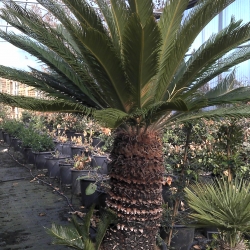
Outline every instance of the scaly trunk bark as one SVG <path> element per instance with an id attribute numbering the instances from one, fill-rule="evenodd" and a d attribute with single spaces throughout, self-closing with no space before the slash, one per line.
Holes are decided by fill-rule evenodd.
<path id="1" fill-rule="evenodd" d="M 111 228 L 106 234 L 102 247 L 102 249 L 109 250 L 127 250 L 136 249 L 151 250 L 155 249 L 156 237 L 159 227 L 160 220 L 162 215 L 162 185 L 164 168 L 163 164 L 162 143 L 160 138 L 156 132 L 152 131 L 145 131 L 145 129 L 133 130 L 131 128 L 128 130 L 121 130 L 118 132 L 114 142 L 114 147 L 111 153 L 111 169 L 110 178 L 111 189 L 107 202 L 107 206 L 117 213 L 118 219 L 118 224 Z"/>

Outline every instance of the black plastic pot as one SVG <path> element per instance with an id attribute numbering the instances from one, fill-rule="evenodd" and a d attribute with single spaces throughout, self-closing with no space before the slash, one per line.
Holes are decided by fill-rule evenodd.
<path id="1" fill-rule="evenodd" d="M 75 131 L 71 130 L 66 130 L 65 133 L 68 139 L 72 139 L 70 138 L 73 137 L 75 135 Z"/>
<path id="2" fill-rule="evenodd" d="M 106 202 L 107 193 L 97 189 L 93 194 L 89 195 L 86 194 L 86 188 L 92 183 L 94 184 L 96 181 L 92 179 L 81 179 L 80 181 L 81 191 L 82 205 L 86 207 L 84 208 L 90 208 L 94 203 L 97 208 L 106 206 Z"/>
<path id="3" fill-rule="evenodd" d="M 46 161 L 46 166 L 48 170 L 48 176 L 51 178 L 59 178 L 60 174 L 59 161 L 63 160 L 64 159 L 68 158 L 68 156 L 61 155 L 57 157 L 49 156 L 45 157 Z"/>
<path id="4" fill-rule="evenodd" d="M 103 174 L 108 174 L 108 157 L 105 155 L 94 155 L 92 158 L 91 164 L 93 168 L 97 167 L 101 167 L 97 170 L 98 173 Z"/>
<path id="5" fill-rule="evenodd" d="M 11 141 L 10 146 L 13 147 L 14 151 L 18 151 L 20 148 L 21 141 L 17 138 L 11 137 Z"/>
<path id="6" fill-rule="evenodd" d="M 46 166 L 46 159 L 45 157 L 51 156 L 54 151 L 48 151 L 46 152 L 33 152 L 34 154 L 35 163 L 35 167 L 38 169 L 44 169 L 48 168 Z"/>
<path id="7" fill-rule="evenodd" d="M 69 185 L 73 184 L 71 182 L 71 168 L 73 167 L 73 163 L 70 163 L 62 162 L 60 160 L 59 165 L 60 171 L 59 169 L 60 177 L 60 183 L 64 185 Z"/>
<path id="8" fill-rule="evenodd" d="M 71 156 L 73 159 L 74 155 L 81 155 L 82 153 L 83 151 L 84 153 L 85 148 L 82 146 L 72 145 L 71 148 Z"/>
<path id="9" fill-rule="evenodd" d="M 190 250 L 194 240 L 194 234 L 195 228 L 182 225 L 175 225 L 173 231 L 173 236 L 171 240 L 170 246 L 174 248 L 176 250 Z M 168 236 L 164 229 L 162 228 L 160 228 L 160 235 L 163 240 L 167 243 Z"/>
<path id="10" fill-rule="evenodd" d="M 103 146 L 104 146 L 105 142 L 101 141 L 101 139 L 95 137 L 93 138 L 92 139 L 92 146 L 95 147 L 99 147 L 99 148 Z"/>
<path id="11" fill-rule="evenodd" d="M 62 153 L 62 147 L 63 149 L 62 143 L 55 140 L 54 142 L 55 146 L 55 151 L 60 151 L 58 152 Z"/>
<path id="12" fill-rule="evenodd" d="M 0 129 L 0 140 L 3 140 L 3 129 Z"/>
<path id="13" fill-rule="evenodd" d="M 35 164 L 35 160 L 34 153 L 33 153 L 31 148 L 29 147 L 23 147 L 22 150 L 23 156 L 24 154 L 25 163 L 28 164 Z"/>
<path id="14" fill-rule="evenodd" d="M 76 179 L 80 176 L 87 176 L 90 172 L 94 172 L 90 170 L 79 170 L 72 168 L 71 169 L 71 176 L 72 190 L 72 194 L 76 194 L 77 195 L 81 194 L 81 189 L 80 180 L 78 180 Z"/>
<path id="15" fill-rule="evenodd" d="M 71 148 L 72 144 L 70 143 L 63 143 L 62 146 L 62 154 L 64 155 L 68 155 L 69 157 L 73 154 L 71 152 Z"/>
<path id="16" fill-rule="evenodd" d="M 4 132 L 3 133 L 3 138 L 4 142 L 8 144 L 9 146 L 11 141 L 10 139 L 10 135 L 8 133 Z"/>

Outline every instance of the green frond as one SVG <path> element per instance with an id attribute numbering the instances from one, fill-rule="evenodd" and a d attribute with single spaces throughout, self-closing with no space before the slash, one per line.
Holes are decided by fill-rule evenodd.
<path id="1" fill-rule="evenodd" d="M 237 106 L 219 108 L 212 110 L 201 110 L 196 112 L 192 112 L 186 113 L 177 112 L 171 116 L 171 118 L 166 122 L 167 126 L 168 124 L 177 123 L 181 123 L 190 121 L 202 118 L 209 119 L 219 119 L 222 117 L 234 118 L 239 119 L 245 117 L 250 117 L 250 106 L 246 105 L 235 105 Z"/>
<path id="2" fill-rule="evenodd" d="M 205 93 L 205 97 L 209 99 L 211 98 L 218 97 L 225 94 L 226 93 L 232 90 L 235 86 L 235 70 L 234 70 L 220 82 L 213 88 L 207 92 Z"/>
<path id="3" fill-rule="evenodd" d="M 227 71 L 234 66 L 240 63 L 250 59 L 250 48 L 247 48 L 243 47 L 245 48 L 236 49 L 234 53 L 230 53 L 222 58 L 216 63 L 212 65 L 209 67 L 205 67 L 201 73 L 200 77 L 197 80 L 190 84 L 190 86 L 186 89 L 188 89 L 182 96 L 184 97 L 190 95 L 206 83 L 222 73 Z"/>
<path id="4" fill-rule="evenodd" d="M 102 124 L 107 127 L 114 128 L 116 128 L 126 120 L 127 120 L 129 116 L 124 112 L 117 109 L 107 108 L 109 109 L 97 110 L 95 111 L 94 115 L 95 119 L 99 121 Z"/>
<path id="5" fill-rule="evenodd" d="M 45 112 L 59 112 L 76 113 L 80 113 L 86 115 L 92 115 L 95 111 L 95 109 L 86 107 L 80 103 L 77 103 L 64 100 L 60 99 L 51 100 L 39 99 L 30 97 L 22 96 L 13 96 L 8 94 L 2 93 L 0 93 L 0 102 L 13 107 L 18 107 L 29 110 Z"/>
<path id="6" fill-rule="evenodd" d="M 159 69 L 158 76 L 157 78 L 165 74 L 166 68 L 166 64 L 169 59 L 170 53 L 173 48 L 177 33 L 180 27 L 184 11 L 186 8 L 189 1 L 187 0 L 182 1 L 170 0 L 166 5 L 165 7 L 158 23 L 162 36 L 162 42 L 161 51 L 162 49 L 159 59 Z M 157 84 L 154 85 L 157 87 Z"/>
<path id="7" fill-rule="evenodd" d="M 89 4 L 84 0 L 62 0 L 63 3 L 69 8 L 76 18 L 80 24 L 83 24 L 94 29 L 98 30 L 100 32 L 105 34 L 106 32 L 103 25 L 102 26 L 102 21 L 100 18 Z M 48 2 L 46 3 L 50 3 L 52 1 L 42 0 L 43 3 Z"/>
<path id="8" fill-rule="evenodd" d="M 63 11 L 61 7 L 53 1 L 49 0 L 41 0 L 37 1 L 46 8 L 50 10 L 61 22 L 65 26 L 72 36 L 77 44 L 83 55 L 87 57 L 88 63 L 91 57 L 91 61 L 95 60 L 95 62 L 91 68 L 92 64 L 89 64 L 91 72 L 94 76 L 99 81 L 96 87 L 101 89 L 100 92 L 104 91 L 107 95 L 109 97 L 105 99 L 108 104 L 111 107 L 115 106 L 124 111 L 127 111 L 128 107 L 128 97 L 124 73 L 121 67 L 121 63 L 120 59 L 115 52 L 109 37 L 105 34 L 101 33 L 97 30 L 91 27 L 89 27 L 83 24 L 80 26 L 72 19 L 67 16 Z"/>
<path id="9" fill-rule="evenodd" d="M 96 4 L 97 4 L 104 19 L 107 24 L 107 28 L 108 30 L 115 49 L 118 54 L 122 53 L 121 52 L 121 38 L 119 34 L 120 31 L 121 33 L 120 27 L 116 26 L 118 25 L 117 20 L 118 22 L 118 18 L 115 13 L 115 16 L 113 16 L 114 14 L 112 10 L 114 8 L 121 3 L 119 2 L 121 1 L 115 1 L 117 4 L 116 3 L 114 7 L 112 1 L 109 3 L 111 4 L 109 7 L 109 4 L 104 0 L 96 0 Z M 126 6 L 118 6 L 120 7 L 119 10 L 118 9 L 120 15 L 126 15 Z M 123 26 L 125 23 L 124 21 Z"/>
<path id="10" fill-rule="evenodd" d="M 208 106 L 216 105 L 225 104 L 235 103 L 243 101 L 250 101 L 250 87 L 239 87 L 237 88 L 232 90 L 222 95 L 214 97 L 208 98 Z"/>
<path id="11" fill-rule="evenodd" d="M 202 1 L 191 10 L 189 14 L 185 19 L 183 23 L 180 27 L 176 35 L 176 39 L 167 59 L 165 65 L 166 70 L 159 76 L 156 89 L 156 101 L 168 99 L 167 94 L 167 90 L 171 93 L 175 86 L 171 86 L 171 89 L 169 86 L 180 66 L 183 62 L 185 55 L 193 42 L 197 36 L 206 25 L 218 14 L 232 2 L 232 0 L 221 0 L 217 1 L 209 0 Z"/>
<path id="12" fill-rule="evenodd" d="M 91 219 L 93 215 L 95 206 L 94 204 L 89 208 L 88 212 L 84 218 L 84 222 L 82 231 L 82 235 L 85 242 L 88 238 L 89 240 L 89 231 L 91 223 Z"/>
<path id="13" fill-rule="evenodd" d="M 189 84 L 194 81 L 200 77 L 200 73 L 204 68 L 214 64 L 214 63 L 218 64 L 217 60 L 234 48 L 241 44 L 245 43 L 250 38 L 250 34 L 249 30 L 250 26 L 250 23 L 240 26 L 241 22 L 231 22 L 229 26 L 224 29 L 216 35 L 212 35 L 196 52 L 194 52 L 186 64 L 186 68 L 182 76 L 177 70 L 175 79 L 170 83 L 170 90 L 174 85 L 178 89 L 185 87 L 189 87 Z"/>
<path id="14" fill-rule="evenodd" d="M 215 227 L 221 230 L 233 232 L 237 231 L 241 233 L 250 231 L 250 216 L 249 212 L 250 206 L 250 196 L 249 194 L 250 186 L 248 182 L 236 178 L 236 179 L 231 182 L 225 179 L 221 180 L 216 179 L 214 183 L 210 184 L 202 184 L 196 183 L 187 188 L 185 188 L 186 198 L 189 205 L 194 212 L 190 215 L 195 219 L 198 226 L 205 227 Z"/>
<path id="15" fill-rule="evenodd" d="M 46 232 L 53 237 L 54 240 L 53 240 L 52 244 L 69 246 L 70 247 L 81 250 L 83 249 L 87 249 L 85 247 L 84 241 L 83 243 L 82 237 L 74 227 L 71 227 L 56 225 L 53 223 L 51 229 L 46 228 Z"/>
<path id="16" fill-rule="evenodd" d="M 152 17 L 153 15 L 153 5 L 152 0 L 142 0 L 144 1 L 138 0 L 128 0 L 129 5 L 132 13 L 136 13 L 138 16 L 141 22 L 142 26 L 143 29 L 144 27 L 148 21 L 148 19 Z"/>
<path id="17" fill-rule="evenodd" d="M 110 2 L 110 6 L 115 24 L 116 29 L 117 33 L 118 43 L 119 53 L 123 54 L 122 53 L 121 48 L 122 50 L 122 41 L 124 29 L 126 24 L 128 20 L 129 14 L 130 14 L 125 2 L 121 1 L 111 0 Z"/>
<path id="18" fill-rule="evenodd" d="M 80 57 L 76 58 L 76 57 L 60 38 L 58 40 L 58 34 L 53 31 L 53 29 L 48 30 L 42 21 L 38 19 L 34 13 L 30 13 L 25 10 L 21 8 L 17 8 L 14 4 L 15 9 L 17 9 L 17 12 L 8 10 L 8 16 L 12 15 L 18 15 L 23 22 L 29 24 L 29 28 L 22 32 L 32 37 L 40 42 L 44 45 L 38 43 L 28 37 L 20 35 L 16 35 L 10 32 L 6 33 L 2 31 L 0 35 L 2 38 L 10 42 L 14 45 L 23 49 L 35 56 L 42 61 L 57 71 L 61 75 L 63 75 L 76 85 L 77 85 L 80 90 L 96 102 L 99 103 L 96 100 L 97 95 L 91 91 L 90 92 L 91 84 L 93 81 L 84 67 L 83 63 L 80 64 L 80 61 L 85 61 Z M 17 23 L 12 21 L 12 23 L 10 18 L 6 20 L 14 26 L 18 28 Z M 7 16 L 1 16 L 4 18 Z M 30 27 L 32 23 L 32 29 Z M 104 103 L 100 104 L 104 106 Z"/>
<path id="19" fill-rule="evenodd" d="M 144 103 L 145 95 L 142 95 L 144 87 L 148 84 L 151 79 L 156 73 L 158 69 L 159 45 L 161 41 L 160 34 L 158 27 L 153 17 L 150 18 L 146 24 L 143 27 L 139 18 L 135 13 L 129 19 L 124 31 L 123 46 L 124 51 L 123 52 L 125 59 L 125 68 L 128 78 L 131 85 L 131 91 L 133 94 L 134 99 L 132 101 L 135 107 L 142 108 L 142 103 Z M 148 87 L 147 90 L 150 91 Z"/>

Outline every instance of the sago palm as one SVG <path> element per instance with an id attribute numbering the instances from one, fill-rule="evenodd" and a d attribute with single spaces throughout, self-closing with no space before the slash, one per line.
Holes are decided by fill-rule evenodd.
<path id="1" fill-rule="evenodd" d="M 56 17 L 58 25 L 53 27 L 32 11 L 24 9 L 12 1 L 6 1 L 5 8 L 1 10 L 1 18 L 22 32 L 22 34 L 0 31 L 0 37 L 31 54 L 48 66 L 46 72 L 31 68 L 30 72 L 0 66 L 0 76 L 21 82 L 42 90 L 51 98 L 43 100 L 1 94 L 1 101 L 13 106 L 42 111 L 53 111 L 76 112 L 89 115 L 111 128 L 116 128 L 116 136 L 111 154 L 111 189 L 107 203 L 108 207 L 116 212 L 119 220 L 116 228 L 108 231 L 102 245 L 103 249 L 153 249 L 161 215 L 163 162 L 161 137 L 160 133 L 165 125 L 194 118 L 226 115 L 231 116 L 245 116 L 250 114 L 249 108 L 244 106 L 237 107 L 233 106 L 227 109 L 199 112 L 202 108 L 219 104 L 246 101 L 250 99 L 250 87 L 244 87 L 233 89 L 234 73 L 230 74 L 215 87 L 206 93 L 199 91 L 202 86 L 217 76 L 250 57 L 250 48 L 238 46 L 245 43 L 250 39 L 250 23 L 245 24 L 232 18 L 230 24 L 218 33 L 213 35 L 188 58 L 184 56 L 200 32 L 216 15 L 233 2 L 232 0 L 200 0 L 183 21 L 183 14 L 188 5 L 189 0 L 168 0 L 158 21 L 154 17 L 152 0 L 95 0 L 96 6 L 92 7 L 84 0 L 62 0 L 64 6 L 53 0 L 37 0 L 41 5 Z"/>

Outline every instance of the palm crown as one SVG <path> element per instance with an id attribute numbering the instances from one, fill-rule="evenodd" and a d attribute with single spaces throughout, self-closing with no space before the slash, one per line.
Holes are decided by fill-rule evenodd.
<path id="1" fill-rule="evenodd" d="M 12 97 L 1 93 L 1 101 L 14 106 L 37 110 L 75 112 L 87 113 L 106 123 L 110 127 L 117 127 L 124 121 L 129 121 L 143 122 L 147 124 L 155 124 L 160 127 L 175 119 L 184 120 L 186 115 L 186 111 L 195 111 L 205 107 L 220 104 L 248 100 L 250 91 L 248 87 L 233 88 L 234 73 L 218 83 L 217 87 L 203 94 L 198 90 L 206 83 L 223 72 L 250 58 L 250 48 L 240 48 L 229 53 L 233 49 L 249 40 L 250 36 L 249 31 L 250 24 L 232 19 L 229 25 L 218 33 L 213 35 L 187 59 L 185 55 L 196 37 L 208 22 L 232 2 L 232 0 L 204 0 L 191 10 L 187 17 L 183 20 L 183 14 L 188 5 L 188 0 L 172 0 L 168 1 L 158 22 L 153 15 L 153 5 L 152 0 L 125 0 L 96 0 L 97 8 L 93 8 L 84 0 L 62 0 L 66 7 L 53 0 L 37 0 L 40 4 L 53 14 L 58 19 L 58 25 L 54 27 L 44 21 L 31 10 L 27 10 L 10 1 L 5 3 L 5 9 L 1 9 L 1 17 L 16 28 L 20 30 L 22 34 L 1 31 L 0 36 L 14 45 L 30 53 L 48 66 L 46 72 L 31 68 L 30 72 L 0 66 L 0 76 L 27 84 L 42 90 L 54 99 L 45 101 L 22 97 Z M 226 114 L 231 115 L 237 113 L 241 115 L 248 115 L 247 108 L 227 110 Z M 202 115 L 213 116 L 221 113 L 216 110 Z M 199 118 L 199 113 L 194 116 Z"/>

